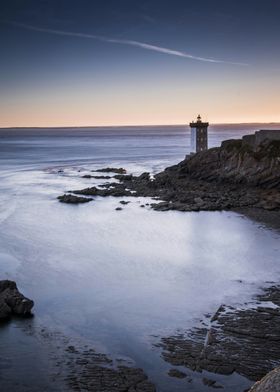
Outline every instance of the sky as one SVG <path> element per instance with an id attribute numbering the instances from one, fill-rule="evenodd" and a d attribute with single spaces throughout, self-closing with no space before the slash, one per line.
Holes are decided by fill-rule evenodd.
<path id="1" fill-rule="evenodd" d="M 80 0 L 1 0 L 0 19 L 0 127 L 85 126 L 183 124 L 195 119 L 198 113 L 211 123 L 280 122 L 280 0 Z"/>

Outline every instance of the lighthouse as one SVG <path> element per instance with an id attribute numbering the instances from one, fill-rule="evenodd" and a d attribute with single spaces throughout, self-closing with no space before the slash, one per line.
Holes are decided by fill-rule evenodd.
<path id="1" fill-rule="evenodd" d="M 198 115 L 196 122 L 193 121 L 189 124 L 191 128 L 191 152 L 198 152 L 203 151 L 208 149 L 208 129 L 209 123 L 207 122 L 202 122 L 201 117 L 202 116 Z"/>

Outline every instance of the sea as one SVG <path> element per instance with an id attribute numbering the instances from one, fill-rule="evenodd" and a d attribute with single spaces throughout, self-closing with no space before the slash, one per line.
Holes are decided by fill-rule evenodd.
<path id="1" fill-rule="evenodd" d="M 35 301 L 34 317 L 29 319 L 15 319 L 0 326 L 0 391 L 7 392 L 63 391 L 62 368 L 67 372 L 67 364 L 63 363 L 65 347 L 72 345 L 80 349 L 91 348 L 116 360 L 142 368 L 160 392 L 201 392 L 210 389 L 202 383 L 202 376 L 213 378 L 222 384 L 225 392 L 243 391 L 253 383 L 238 374 L 226 376 L 203 374 L 184 369 L 192 380 L 169 378 L 168 371 L 173 367 L 163 360 L 159 343 L 162 337 L 185 333 L 217 310 L 221 304 L 248 304 L 263 287 L 280 276 L 280 236 L 278 232 L 234 212 L 157 212 L 149 208 L 150 198 L 108 198 L 95 197 L 92 202 L 79 205 L 60 204 L 56 198 L 69 190 L 80 189 L 113 180 L 88 179 L 83 176 L 103 167 L 122 167 L 132 174 L 147 172 L 155 174 L 167 167 L 181 161 L 190 151 L 190 129 L 186 126 L 147 126 L 141 127 L 33 128 L 0 129 L 0 279 L 15 279 L 21 292 Z M 209 147 L 219 146 L 223 140 L 238 138 L 262 128 L 268 129 L 279 128 L 279 124 L 255 124 L 221 125 L 209 127 Z M 130 201 L 121 211 L 117 211 L 121 200 Z"/>

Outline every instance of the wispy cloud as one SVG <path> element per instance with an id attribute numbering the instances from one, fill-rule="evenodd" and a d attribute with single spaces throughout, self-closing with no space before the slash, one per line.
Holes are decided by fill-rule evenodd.
<path id="1" fill-rule="evenodd" d="M 248 66 L 248 64 L 239 62 L 234 62 L 215 59 L 204 57 L 196 56 L 183 51 L 174 50 L 172 49 L 154 45 L 147 43 L 133 40 L 119 39 L 96 35 L 60 30 L 44 28 L 26 24 L 15 22 L 6 22 L 9 24 L 18 27 L 39 32 L 47 33 L 52 34 L 64 36 L 75 37 L 95 40 L 108 43 L 113 43 L 122 45 L 126 45 L 140 48 L 146 50 L 152 51 L 183 58 L 210 63 L 219 63 L 235 65 L 242 66 Z"/>

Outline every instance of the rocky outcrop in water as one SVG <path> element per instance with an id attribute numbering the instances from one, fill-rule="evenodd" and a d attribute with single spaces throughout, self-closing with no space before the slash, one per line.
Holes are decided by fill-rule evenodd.
<path id="1" fill-rule="evenodd" d="M 251 207 L 263 208 L 269 210 L 280 209 L 280 141 L 267 141 L 262 143 L 255 152 L 247 145 L 243 145 L 241 140 L 229 140 L 222 143 L 221 147 L 212 149 L 195 154 L 176 165 L 155 176 L 155 186 L 158 191 L 158 196 L 169 202 L 156 207 L 161 209 L 198 210 L 212 210 Z"/>
<path id="2" fill-rule="evenodd" d="M 148 381 L 147 377 L 144 373 L 142 369 L 127 367 L 123 366 L 116 369 L 95 365 L 87 365 L 83 372 L 69 380 L 69 384 L 72 388 L 80 385 L 83 389 L 85 385 L 87 391 L 122 392 L 155 392 L 156 390 L 152 383 Z M 82 390 L 78 388 L 74 390 Z"/>
<path id="3" fill-rule="evenodd" d="M 96 392 L 155 392 L 156 388 L 148 378 L 142 369 L 125 365 L 117 364 L 107 356 L 104 354 L 97 353 L 91 349 L 81 352 L 77 351 L 74 346 L 70 346 L 67 351 L 70 353 L 70 357 L 67 361 L 68 366 L 71 368 L 71 372 L 67 376 L 65 381 L 71 390 L 83 391 L 81 390 Z"/>
<path id="4" fill-rule="evenodd" d="M 109 176 L 105 176 L 99 175 L 101 176 L 95 176 L 88 174 L 84 175 L 83 174 L 82 178 L 89 179 L 110 179 L 113 177 Z"/>
<path id="5" fill-rule="evenodd" d="M 0 283 L 0 320 L 7 319 L 13 314 L 22 316 L 31 315 L 31 310 L 34 306 L 34 302 L 26 297 L 18 291 L 17 285 L 14 281 L 6 280 L 2 280 Z"/>
<path id="6" fill-rule="evenodd" d="M 106 167 L 108 168 L 103 168 L 95 170 L 93 171 L 96 172 L 111 173 L 122 174 L 126 174 L 126 169 L 122 168 Z"/>
<path id="7" fill-rule="evenodd" d="M 152 208 L 159 210 L 178 210 L 182 211 L 225 210 L 248 207 L 269 210 L 280 210 L 280 141 L 268 141 L 261 144 L 256 152 L 251 150 L 249 146 L 243 146 L 241 140 L 230 140 L 222 143 L 221 147 L 201 152 L 187 158 L 180 163 L 167 169 L 151 178 L 149 173 L 144 173 L 137 177 L 130 175 L 120 175 L 114 176 L 121 182 L 117 183 L 103 184 L 98 187 L 93 187 L 74 191 L 73 194 L 92 196 L 115 196 L 119 197 L 126 196 L 147 196 L 156 198 L 162 202 L 152 204 Z"/>
<path id="8" fill-rule="evenodd" d="M 151 204 L 152 209 L 164 211 L 168 210 L 191 211 L 207 211 L 249 208 L 271 211 L 280 211 L 280 141 L 264 141 L 255 152 L 249 145 L 243 144 L 242 140 L 229 140 L 222 143 L 221 147 L 207 150 L 193 155 L 176 165 L 168 168 L 151 178 L 150 173 L 144 173 L 138 176 L 119 174 L 113 176 L 120 182 L 102 184 L 98 187 L 91 187 L 70 192 L 76 195 L 108 197 L 109 196 L 122 197 L 127 196 L 136 197 L 140 196 L 156 198 L 159 202 Z M 114 170 L 124 174 L 125 169 L 104 168 L 98 170 L 106 172 Z M 61 201 L 68 200 L 67 195 L 63 195 Z"/>
<path id="9" fill-rule="evenodd" d="M 253 381 L 257 381 L 276 366 L 280 366 L 280 286 L 274 286 L 264 290 L 263 294 L 258 296 L 254 303 L 236 307 L 222 305 L 213 316 L 209 325 L 200 325 L 185 334 L 163 338 L 161 343 L 163 358 L 174 366 L 184 366 L 196 371 L 206 370 L 210 372 L 228 375 L 236 372 Z"/>
<path id="10" fill-rule="evenodd" d="M 63 203 L 70 204 L 76 204 L 85 203 L 89 202 L 93 200 L 92 198 L 80 197 L 74 195 L 68 194 L 63 194 L 65 195 L 59 196 L 57 198 L 58 200 Z"/>
<path id="11" fill-rule="evenodd" d="M 77 195 L 94 196 L 100 196 L 104 197 L 109 196 L 120 197 L 127 196 L 131 196 L 134 194 L 129 190 L 127 190 L 124 186 L 124 184 L 114 183 L 112 185 L 110 184 L 99 185 L 101 186 L 99 188 L 95 187 L 91 187 L 80 190 L 75 190 L 71 192 L 75 194 Z"/>

